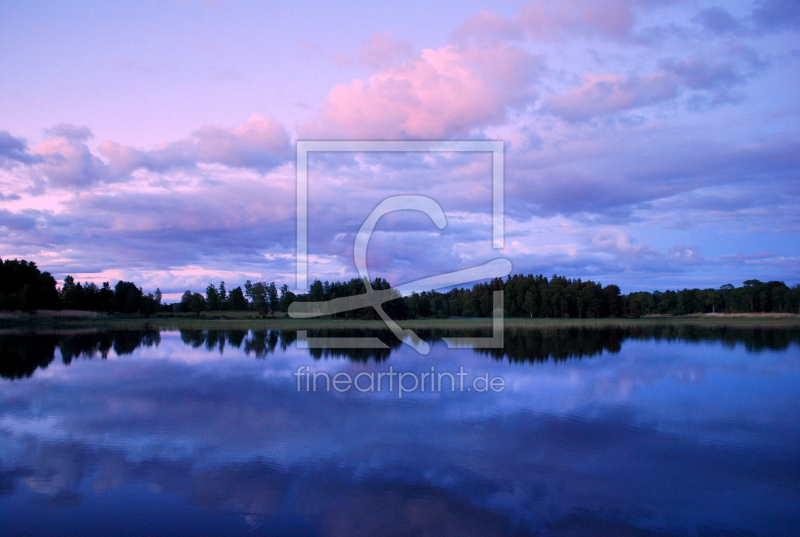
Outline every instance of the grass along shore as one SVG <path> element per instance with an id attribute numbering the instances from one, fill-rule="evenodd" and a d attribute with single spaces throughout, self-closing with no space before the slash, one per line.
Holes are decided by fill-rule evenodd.
<path id="1" fill-rule="evenodd" d="M 171 329 L 253 330 L 274 329 L 298 330 L 311 329 L 382 329 L 386 326 L 381 320 L 318 319 L 292 319 L 285 315 L 263 317 L 254 312 L 204 312 L 200 314 L 162 313 L 150 316 L 113 314 L 109 315 L 95 312 L 73 311 L 41 311 L 32 313 L 20 312 L 0 312 L 0 328 L 85 329 L 89 328 L 114 330 Z M 575 328 L 625 328 L 650 325 L 693 325 L 709 327 L 728 327 L 789 328 L 800 327 L 800 315 L 780 313 L 750 314 L 700 314 L 681 316 L 648 316 L 636 319 L 622 318 L 594 318 L 590 319 L 562 318 L 504 318 L 504 326 L 509 329 L 552 330 Z M 397 321 L 404 328 L 454 331 L 482 329 L 490 329 L 492 320 L 488 318 L 455 318 L 439 319 L 427 318 Z"/>

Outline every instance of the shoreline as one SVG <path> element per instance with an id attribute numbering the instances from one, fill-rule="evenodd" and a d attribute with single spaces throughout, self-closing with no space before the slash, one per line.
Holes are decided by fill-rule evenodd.
<path id="1" fill-rule="evenodd" d="M 54 311 L 32 313 L 12 312 L 0 312 L 0 328 L 91 329 L 131 330 L 228 329 L 281 329 L 292 330 L 315 329 L 388 329 L 381 320 L 327 319 L 291 319 L 284 315 L 280 317 L 262 317 L 253 312 L 207 312 L 199 316 L 192 314 L 164 314 L 147 317 L 139 315 L 109 315 L 96 312 Z M 526 330 L 585 328 L 593 329 L 614 328 L 629 328 L 652 325 L 691 325 L 711 327 L 764 328 L 781 328 L 800 327 L 800 314 L 774 313 L 748 314 L 694 314 L 682 316 L 655 315 L 638 318 L 539 318 L 507 317 L 503 320 L 505 329 Z M 461 330 L 491 329 L 492 318 L 449 318 L 439 319 L 427 318 L 397 321 L 404 328 L 418 329 Z"/>

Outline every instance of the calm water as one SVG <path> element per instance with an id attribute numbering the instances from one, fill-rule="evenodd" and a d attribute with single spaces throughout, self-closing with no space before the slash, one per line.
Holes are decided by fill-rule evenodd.
<path id="1" fill-rule="evenodd" d="M 551 333 L 507 333 L 505 351 L 450 350 L 432 333 L 420 334 L 435 342 L 428 357 L 392 342 L 387 350 L 319 352 L 298 348 L 294 332 L 193 331 L 189 332 L 0 334 L 0 535 L 449 535 L 636 536 L 799 535 L 800 523 L 800 330 L 709 330 L 667 327 L 640 330 L 579 330 Z M 387 372 L 407 373 L 406 386 L 426 372 L 465 374 L 467 391 L 445 379 L 442 390 L 369 390 L 370 375 L 361 375 L 359 389 L 325 391 L 325 375 Z M 479 377 L 504 380 L 503 390 L 483 390 Z M 311 391 L 297 369 L 317 376 L 318 391 Z"/>

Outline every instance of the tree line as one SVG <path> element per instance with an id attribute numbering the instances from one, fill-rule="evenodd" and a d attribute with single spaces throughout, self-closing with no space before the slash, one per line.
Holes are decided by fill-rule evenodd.
<path id="1" fill-rule="evenodd" d="M 468 317 L 491 317 L 493 307 L 493 291 L 504 290 L 504 313 L 510 317 L 589 318 L 622 317 L 637 318 L 647 314 L 682 315 L 700 313 L 800 313 L 800 285 L 788 286 L 783 282 L 748 280 L 739 288 L 727 283 L 717 289 L 686 289 L 679 291 L 634 292 L 624 295 L 616 284 L 604 285 L 589 280 L 573 279 L 555 275 L 551 278 L 529 274 L 499 278 L 467 288 L 455 288 L 445 292 L 427 291 L 397 298 L 384 304 L 384 309 L 393 319 Z M 355 278 L 344 282 L 313 281 L 307 293 L 294 295 L 285 284 L 279 290 L 273 282 L 246 283 L 244 293 L 238 288 L 237 307 L 233 307 L 233 290 L 226 299 L 224 282 L 217 288 L 210 284 L 204 296 L 187 291 L 181 302 L 182 311 L 250 309 L 265 313 L 286 312 L 291 302 L 326 301 L 341 297 L 358 295 L 366 292 L 364 281 Z M 338 318 L 363 319 L 378 319 L 377 314 L 371 307 L 332 315 Z M 390 289 L 391 285 L 385 279 L 377 278 L 370 283 L 374 290 Z M 195 309 L 186 307 L 194 299 Z"/>
<path id="2" fill-rule="evenodd" d="M 617 285 L 604 285 L 590 280 L 570 279 L 563 276 L 524 275 L 518 274 L 444 292 L 425 291 L 385 302 L 384 309 L 393 319 L 467 317 L 491 317 L 493 307 L 493 291 L 504 290 L 504 313 L 511 317 L 582 318 L 622 317 L 635 318 L 645 315 L 682 315 L 700 313 L 764 313 L 773 312 L 800 313 L 800 285 L 788 286 L 781 281 L 746 280 L 740 288 L 727 283 L 716 289 L 686 289 L 678 291 L 635 292 L 623 295 Z M 158 312 L 253 311 L 263 315 L 286 312 L 292 302 L 325 301 L 366 293 L 364 282 L 357 278 L 343 282 L 313 281 L 307 293 L 295 294 L 285 284 L 279 287 L 273 282 L 249 281 L 228 291 L 225 282 L 208 285 L 204 294 L 187 290 L 176 304 L 163 303 L 160 289 L 147 294 L 133 282 L 120 281 L 112 288 L 107 281 L 100 286 L 90 282 L 80 283 L 68 274 L 59 290 L 50 272 L 41 272 L 34 262 L 22 260 L 0 260 L 0 310 L 60 309 L 149 314 Z M 377 313 L 371 307 L 335 314 L 337 318 L 378 319 Z M 370 283 L 374 290 L 389 290 L 392 286 L 385 279 L 377 278 Z"/>
<path id="3" fill-rule="evenodd" d="M 753 279 L 745 281 L 741 287 L 735 287 L 731 284 L 726 284 L 717 289 L 687 289 L 676 291 L 635 292 L 624 297 L 625 303 L 624 313 L 628 316 L 636 317 L 642 315 L 655 314 L 682 315 L 696 313 L 800 313 L 800 285 L 796 284 L 790 288 L 784 282 L 778 281 L 763 282 Z"/>
<path id="4" fill-rule="evenodd" d="M 64 280 L 64 284 L 60 290 L 61 308 L 69 310 L 82 310 L 89 311 L 152 314 L 161 310 L 162 292 L 157 288 L 155 293 L 144 293 L 141 287 L 137 287 L 133 282 L 119 281 L 112 290 L 108 281 L 99 286 L 90 281 L 85 283 L 75 282 L 73 277 L 68 275 Z"/>
<path id="5" fill-rule="evenodd" d="M 108 281 L 99 286 L 92 282 L 75 282 L 73 276 L 66 276 L 60 289 L 56 286 L 56 281 L 50 273 L 40 271 L 35 262 L 23 260 L 7 260 L 0 260 L 0 310 L 23 311 L 44 310 L 83 310 L 88 311 L 154 314 L 162 308 L 162 295 L 159 289 L 152 293 L 146 293 L 132 282 L 119 281 L 112 290 Z"/>
<path id="6" fill-rule="evenodd" d="M 800 285 L 789 287 L 781 281 L 762 282 L 754 279 L 745 281 L 741 287 L 726 284 L 717 289 L 686 289 L 678 291 L 635 292 L 623 295 L 617 285 L 602 285 L 591 280 L 571 279 L 555 275 L 549 279 L 542 275 L 513 275 L 504 280 L 498 278 L 488 283 L 479 283 L 468 289 L 453 289 L 444 293 L 434 291 L 413 294 L 406 299 L 411 317 L 490 317 L 492 309 L 492 291 L 504 289 L 504 304 L 505 314 L 512 317 L 582 318 L 617 317 L 637 318 L 647 314 L 680 315 L 703 313 L 800 313 Z"/>
<path id="7" fill-rule="evenodd" d="M 287 311 L 288 307 L 296 298 L 294 293 L 290 291 L 286 283 L 278 289 L 274 282 L 254 282 L 247 280 L 243 290 L 240 285 L 228 292 L 224 280 L 216 288 L 212 283 L 207 286 L 205 295 L 189 290 L 185 291 L 179 303 L 172 306 L 173 310 L 182 312 L 223 311 L 242 311 L 253 310 L 263 315 Z"/>

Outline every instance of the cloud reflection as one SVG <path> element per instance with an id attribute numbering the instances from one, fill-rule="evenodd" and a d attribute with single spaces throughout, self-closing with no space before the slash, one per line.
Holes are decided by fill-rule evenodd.
<path id="1" fill-rule="evenodd" d="M 389 358 L 397 368 L 449 367 L 456 362 L 501 373 L 509 380 L 509 390 L 486 399 L 458 393 L 398 400 L 352 394 L 296 393 L 292 373 L 300 363 L 344 372 L 385 368 L 384 362 L 315 357 L 299 351 L 278 332 L 247 333 L 214 331 L 168 332 L 142 339 L 142 346 L 127 355 L 130 345 L 116 343 L 115 334 L 94 334 L 96 343 L 77 344 L 61 333 L 50 336 L 59 349 L 94 349 L 82 355 L 73 350 L 70 366 L 57 362 L 32 377 L 4 383 L 0 403 L 0 502 L 32 502 L 26 510 L 2 510 L 10 528 L 33 516 L 50 517 L 42 508 L 71 509 L 72 517 L 90 516 L 83 506 L 130 496 L 129 506 L 118 514 L 121 521 L 139 521 L 150 502 L 175 496 L 183 501 L 171 519 L 160 521 L 159 532 L 176 532 L 194 510 L 225 519 L 221 533 L 231 534 L 239 526 L 265 533 L 336 535 L 529 535 L 672 534 L 710 530 L 784 534 L 800 522 L 790 507 L 798 500 L 797 446 L 800 441 L 795 384 L 798 377 L 797 334 L 667 331 L 595 336 L 576 334 L 555 335 L 519 348 L 545 348 L 550 360 L 493 359 L 467 351 L 450 351 L 437 344 L 425 360 L 399 347 Z M 592 360 L 578 360 L 582 340 L 595 354 Z M 106 361 L 77 359 L 106 352 Z M 186 353 L 205 357 L 191 362 Z M 719 394 L 740 394 L 735 400 Z"/>

